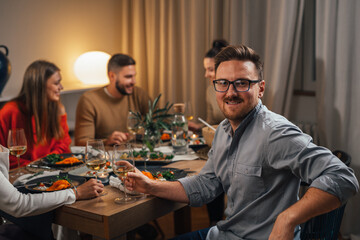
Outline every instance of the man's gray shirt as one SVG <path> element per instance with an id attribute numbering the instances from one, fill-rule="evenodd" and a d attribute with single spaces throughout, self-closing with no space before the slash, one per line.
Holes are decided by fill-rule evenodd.
<path id="1" fill-rule="evenodd" d="M 227 207 L 225 211 L 226 219 L 218 222 L 217 229 L 211 229 L 208 239 L 268 239 L 277 216 L 298 200 L 298 193 L 301 180 L 310 184 L 310 187 L 314 187 L 337 196 L 343 204 L 358 191 L 359 186 L 356 178 L 351 169 L 347 167 L 327 149 L 313 144 L 310 136 L 302 133 L 300 129 L 283 117 L 270 111 L 259 101 L 258 105 L 254 108 L 242 122 L 233 135 L 230 123 L 227 119 L 222 122 L 217 129 L 207 163 L 198 175 L 179 180 L 183 186 L 190 201 L 190 206 L 200 206 L 209 202 L 224 191 L 227 195 Z"/>

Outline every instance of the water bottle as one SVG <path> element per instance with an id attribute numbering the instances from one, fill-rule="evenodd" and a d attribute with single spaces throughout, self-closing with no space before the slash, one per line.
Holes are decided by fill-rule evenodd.
<path id="1" fill-rule="evenodd" d="M 188 150 L 188 141 L 187 137 L 188 133 L 188 123 L 184 115 L 184 104 L 174 104 L 174 112 L 175 110 L 174 119 L 172 125 L 172 145 L 174 154 L 186 154 Z"/>

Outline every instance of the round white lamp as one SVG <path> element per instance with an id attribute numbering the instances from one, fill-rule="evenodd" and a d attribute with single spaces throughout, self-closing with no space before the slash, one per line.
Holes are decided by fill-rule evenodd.
<path id="1" fill-rule="evenodd" d="M 107 69 L 107 63 L 111 56 L 107 53 L 99 51 L 90 51 L 92 52 L 87 52 L 79 56 L 75 62 L 74 67 L 74 71 L 76 76 L 82 83 L 87 84 L 91 84 L 95 85 L 102 84 L 108 84 Z"/>

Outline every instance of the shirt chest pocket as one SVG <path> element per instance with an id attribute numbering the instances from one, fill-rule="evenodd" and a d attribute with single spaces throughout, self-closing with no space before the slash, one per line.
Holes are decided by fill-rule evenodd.
<path id="1" fill-rule="evenodd" d="M 252 166 L 246 165 L 239 163 L 235 166 L 234 179 L 237 185 L 236 190 L 237 194 L 241 195 L 245 199 L 249 199 L 249 200 L 257 197 L 262 193 L 264 189 L 264 185 L 262 175 L 262 167 L 260 166 Z"/>

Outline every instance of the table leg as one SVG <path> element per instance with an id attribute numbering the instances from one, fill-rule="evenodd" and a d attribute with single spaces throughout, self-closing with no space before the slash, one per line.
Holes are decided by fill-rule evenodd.
<path id="1" fill-rule="evenodd" d="M 175 234 L 178 235 L 189 232 L 191 232 L 191 210 L 189 206 L 186 206 L 174 212 L 174 222 Z"/>

